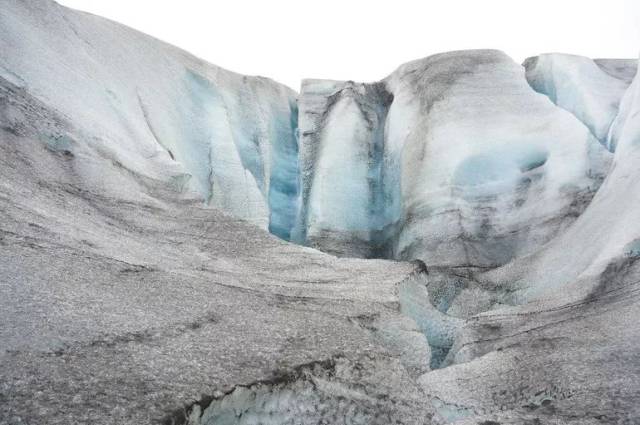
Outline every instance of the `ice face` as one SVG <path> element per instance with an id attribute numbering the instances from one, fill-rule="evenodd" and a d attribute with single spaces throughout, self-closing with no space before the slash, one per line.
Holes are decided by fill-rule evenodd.
<path id="1" fill-rule="evenodd" d="M 584 57 L 562 54 L 546 54 L 527 59 L 524 63 L 527 80 L 535 91 L 546 95 L 557 105 L 570 112 L 586 125 L 597 139 L 612 152 L 615 148 L 609 139 L 610 128 L 617 114 L 620 101 L 630 83 L 629 76 L 635 72 L 635 64 L 631 63 L 601 60 L 600 62 Z"/>
<path id="2" fill-rule="evenodd" d="M 402 197 L 404 214 L 394 251 L 399 258 L 420 258 L 429 264 L 460 264 L 488 266 L 504 263 L 513 257 L 530 252 L 550 238 L 557 228 L 548 221 L 552 217 L 562 217 L 575 198 L 598 183 L 607 167 L 607 159 L 595 141 L 580 123 L 535 94 L 527 85 L 520 67 L 499 52 L 476 51 L 440 55 L 403 66 L 388 79 L 396 100 L 411 104 L 422 119 L 411 123 L 403 144 L 401 174 Z"/>
<path id="3" fill-rule="evenodd" d="M 607 158 L 593 146 L 586 128 L 527 87 L 521 68 L 497 52 L 473 52 L 439 55 L 405 65 L 380 84 L 307 81 L 297 102 L 294 92 L 267 79 L 243 77 L 215 67 L 204 66 L 198 60 L 146 37 L 88 33 L 82 40 L 70 29 L 50 31 L 45 27 L 31 31 L 29 11 L 15 9 L 4 27 L 4 44 L 26 51 L 42 52 L 40 69 L 69 68 L 69 72 L 44 76 L 19 54 L 2 57 L 2 67 L 28 81 L 43 98 L 56 99 L 66 115 L 76 117 L 109 157 L 144 176 L 174 182 L 177 188 L 197 191 L 210 206 L 219 207 L 289 240 L 294 240 L 339 254 L 366 257 L 421 258 L 431 263 L 452 263 L 463 257 L 468 264 L 498 265 L 545 242 L 555 228 L 546 224 L 528 231 L 529 216 L 538 224 L 563 214 L 578 194 L 593 191 L 605 173 Z M 63 18 L 61 10 L 50 8 L 51 22 L 67 20 L 81 29 L 85 23 L 75 15 Z M 622 75 L 620 64 L 607 63 L 603 78 L 623 82 L 610 74 Z M 85 49 L 87 40 L 95 47 L 89 62 L 72 53 Z M 117 60 L 123 55 L 137 58 L 135 63 Z"/>
<path id="4" fill-rule="evenodd" d="M 403 259 L 421 259 L 430 264 L 465 264 L 484 267 L 503 264 L 513 257 L 531 252 L 550 238 L 558 228 L 570 222 L 575 213 L 571 209 L 585 207 L 574 200 L 592 195 L 606 173 L 610 157 L 581 122 L 531 89 L 520 66 L 501 53 L 492 51 L 471 51 L 438 55 L 402 66 L 382 83 L 368 85 L 314 80 L 304 84 L 300 99 L 302 206 L 298 224 L 305 236 L 302 241 L 328 251 L 349 255 L 369 256 L 378 255 Z"/>
<path id="5" fill-rule="evenodd" d="M 272 117 L 271 125 L 271 176 L 268 195 L 270 214 L 270 221 L 269 228 L 270 232 L 286 240 L 290 240 L 299 207 L 299 176 L 297 131 L 298 127 L 298 117 L 297 104 L 290 99 L 289 113 L 278 114 Z"/>
<path id="6" fill-rule="evenodd" d="M 221 95 L 210 82 L 193 72 L 189 72 L 186 77 L 188 90 L 191 100 L 191 126 L 180 131 L 183 137 L 174 147 L 177 160 L 185 164 L 186 170 L 192 170 L 200 192 L 204 194 L 207 204 L 216 205 L 254 223 L 266 228 L 269 213 L 263 192 L 265 187 L 263 166 L 258 144 L 251 144 L 251 140 L 234 130 L 235 125 L 229 125 L 230 112 Z"/>
<path id="7" fill-rule="evenodd" d="M 639 423 L 639 353 L 640 206 L 640 91 L 637 79 L 623 95 L 607 136 L 615 150 L 612 169 L 606 167 L 612 155 L 592 135 L 601 116 L 597 109 L 570 111 L 530 88 L 523 69 L 498 52 L 453 52 L 406 64 L 382 83 L 308 82 L 300 101 L 300 150 L 296 138 L 296 101 L 294 92 L 266 79 L 237 76 L 116 24 L 43 1 L 7 0 L 0 6 L 0 52 L 0 100 L 0 379 L 2 383 L 0 416 L 14 423 L 383 423 L 537 423 L 542 420 L 580 424 L 604 421 Z M 425 262 L 342 259 L 278 240 L 239 216 L 287 238 L 300 196 L 302 242 L 347 255 L 423 258 Z M 629 82 L 632 67 L 621 61 L 594 61 L 610 77 Z M 558 100 L 566 88 L 568 101 L 591 91 L 559 82 L 550 91 Z"/>
<path id="8" fill-rule="evenodd" d="M 181 113 L 192 118 L 186 123 L 176 123 L 177 130 L 171 129 L 171 138 L 159 131 L 155 132 L 158 142 L 168 149 L 193 177 L 196 189 L 204 195 L 207 204 L 221 208 L 264 228 L 270 228 L 273 233 L 285 239 L 289 238 L 295 215 L 297 200 L 297 151 L 295 105 L 289 94 L 264 79 L 237 82 L 233 77 L 220 74 L 216 80 L 211 80 L 189 69 L 185 77 L 186 92 L 188 96 L 181 104 Z"/>

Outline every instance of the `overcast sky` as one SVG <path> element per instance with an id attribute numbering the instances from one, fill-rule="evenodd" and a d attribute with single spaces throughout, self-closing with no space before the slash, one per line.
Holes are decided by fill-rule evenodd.
<path id="1" fill-rule="evenodd" d="M 334 0 L 303 1 L 299 0 L 266 1 L 252 0 L 207 1 L 198 0 L 59 0 L 62 4 L 110 18 L 185 49 L 209 62 L 240 73 L 267 76 L 297 89 L 302 78 L 323 78 L 371 81 L 383 78 L 404 62 L 442 51 L 476 48 L 496 48 L 505 51 L 518 61 L 537 53 L 556 51 L 599 57 L 637 57 L 640 47 L 640 0 L 458 0 L 424 1 L 394 0 L 385 2 Z"/>

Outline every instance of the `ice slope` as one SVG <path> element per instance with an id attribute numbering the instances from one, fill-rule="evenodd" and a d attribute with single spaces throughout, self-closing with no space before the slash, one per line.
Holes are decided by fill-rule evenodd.
<path id="1" fill-rule="evenodd" d="M 530 89 L 523 68 L 499 51 L 466 51 L 441 54 L 404 65 L 380 83 L 368 84 L 310 81 L 304 82 L 299 104 L 302 196 L 300 224 L 306 231 L 306 242 L 319 248 L 348 255 L 376 255 L 405 259 L 420 259 L 431 265 L 462 265 L 485 267 L 503 264 L 513 258 L 533 251 L 574 220 L 584 208 L 607 172 L 610 156 L 579 120 Z"/>
<path id="2" fill-rule="evenodd" d="M 593 60 L 585 57 L 562 54 L 546 54 L 530 58 L 524 62 L 527 80 L 536 91 L 546 95 L 556 104 L 572 113 L 589 128 L 593 135 L 611 151 L 615 150 L 615 146 L 611 140 L 610 132 L 611 126 L 618 112 L 619 104 L 628 87 L 637 67 L 636 61 L 612 60 Z"/>
<path id="3" fill-rule="evenodd" d="M 186 53 L 145 35 L 98 17 L 65 9 L 50 1 L 19 1 L 3 0 L 0 11 L 0 76 L 26 88 L 40 100 L 56 104 L 59 111 L 92 136 L 79 142 L 97 147 L 107 157 L 127 168 L 151 177 L 171 181 L 178 187 L 197 191 L 204 201 L 265 228 L 271 226 L 274 233 L 287 238 L 295 215 L 297 188 L 297 157 L 295 92 L 266 78 L 242 76 L 206 63 Z"/>

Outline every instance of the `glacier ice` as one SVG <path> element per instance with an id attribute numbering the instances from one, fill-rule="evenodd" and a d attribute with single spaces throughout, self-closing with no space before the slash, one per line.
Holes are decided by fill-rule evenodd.
<path id="1" fill-rule="evenodd" d="M 588 127 L 594 136 L 612 152 L 615 148 L 610 139 L 610 128 L 618 112 L 619 104 L 630 83 L 629 76 L 635 74 L 636 67 L 635 61 L 623 61 L 603 60 L 599 62 L 585 57 L 562 54 L 546 54 L 530 58 L 524 62 L 527 80 L 535 90 L 548 96 L 554 103 L 573 114 Z"/>
<path id="2" fill-rule="evenodd" d="M 50 2 L 27 2 L 21 7 L 4 7 L 0 10 L 2 51 L 20 51 L 26 54 L 1 55 L 0 68 L 3 76 L 14 75 L 29 83 L 29 89 L 45 102 L 55 100 L 62 115 L 74 118 L 85 133 L 92 135 L 91 142 L 115 161 L 143 176 L 164 180 L 178 179 L 210 204 L 286 238 L 290 234 L 297 208 L 297 176 L 296 95 L 294 91 L 267 78 L 242 76 L 211 65 L 150 37 L 127 31 L 113 31 L 111 23 L 88 14 L 72 13 Z M 33 67 L 27 51 L 37 55 L 39 66 Z M 124 62 L 123 57 L 137 58 Z"/>
<path id="3" fill-rule="evenodd" d="M 548 295 L 562 289 L 568 283 L 589 275 L 598 275 L 604 271 L 613 258 L 623 256 L 632 245 L 638 230 L 632 205 L 640 200 L 636 185 L 632 178 L 640 153 L 640 131 L 636 120 L 631 118 L 640 108 L 640 91 L 637 78 L 624 96 L 620 104 L 620 110 L 613 124 L 611 133 L 617 137 L 612 141 L 617 147 L 610 173 L 600 189 L 587 208 L 570 228 L 549 242 L 545 249 L 531 257 L 523 257 L 503 267 L 487 272 L 487 278 L 497 282 L 503 282 L 511 287 L 515 298 L 521 301 Z M 579 253 L 564 248 L 568 246 L 581 246 Z M 588 287 L 576 287 L 571 290 L 585 291 Z M 614 204 L 616 213 L 607 210 Z"/>
<path id="4" fill-rule="evenodd" d="M 608 158 L 591 145 L 588 133 L 573 120 L 535 96 L 527 86 L 520 67 L 498 52 L 465 52 L 439 55 L 406 65 L 378 84 L 311 80 L 304 83 L 298 101 L 295 92 L 262 77 L 247 78 L 204 64 L 187 55 L 185 64 L 165 60 L 163 55 L 183 57 L 178 51 L 143 36 L 124 40 L 113 33 L 101 37 L 72 31 L 92 18 L 49 8 L 50 22 L 65 21 L 66 29 L 49 34 L 46 25 L 34 32 L 23 29 L 34 16 L 31 10 L 48 7 L 32 5 L 20 10 L 6 10 L 5 46 L 42 51 L 41 68 L 34 69 L 18 55 L 4 57 L 2 67 L 30 81 L 43 98 L 57 98 L 64 113 L 83 122 L 99 123 L 96 144 L 107 138 L 119 141 L 102 146 L 116 161 L 149 177 L 176 180 L 176 188 L 194 188 L 208 203 L 270 230 L 276 235 L 336 253 L 365 257 L 420 258 L 432 264 L 463 254 L 471 265 L 498 265 L 545 242 L 562 222 L 531 233 L 518 217 L 526 217 L 539 198 L 549 211 L 535 210 L 536 221 L 542 222 L 573 202 L 564 198 L 542 183 L 545 177 L 574 192 L 574 199 L 594 190 L 606 171 Z M 38 70 L 63 64 L 72 71 L 57 74 L 46 85 Z M 576 157 L 558 180 L 551 174 L 563 154 Z M 622 66 L 609 63 L 609 74 L 592 65 L 620 91 L 624 80 L 609 76 Z M 121 55 L 142 51 L 136 68 L 113 59 Z M 482 219 L 465 220 L 477 211 L 483 194 L 497 197 L 481 211 Z M 95 49 L 92 65 L 69 52 L 86 50 L 89 42 Z M 573 147 L 554 142 L 562 126 Z M 521 171 L 536 164 L 541 154 L 550 157 L 543 166 Z M 506 162 L 501 162 L 502 152 L 518 157 Z M 414 230 L 438 227 L 437 235 Z M 541 115 L 525 124 L 524 114 Z M 499 86 L 485 83 L 501 77 Z M 15 35 L 27 32 L 30 37 L 17 39 Z M 486 167 L 487 175 L 473 175 Z M 81 88 L 84 98 L 72 95 Z M 74 48 L 57 49 L 67 42 Z M 456 129 L 449 128 L 455 115 Z M 459 75 L 451 69 L 466 69 Z M 146 69 L 156 70 L 152 78 Z"/>
<path id="5" fill-rule="evenodd" d="M 242 76 L 213 66 L 177 49 L 112 22 L 43 1 L 4 0 L 0 10 L 0 134 L 0 424 L 105 423 L 388 423 L 469 425 L 559 423 L 573 425 L 639 422 L 638 318 L 640 270 L 638 164 L 640 160 L 640 91 L 636 60 L 591 59 L 559 54 L 543 54 L 520 65 L 494 50 L 450 52 L 407 63 L 378 83 L 305 80 L 300 94 L 266 78 Z M 338 257 L 384 257 L 390 260 Z"/>
<path id="6" fill-rule="evenodd" d="M 529 87 L 522 68 L 505 55 L 494 51 L 466 51 L 438 55 L 404 65 L 380 83 L 362 84 L 312 80 L 306 82 L 300 95 L 300 155 L 302 188 L 301 211 L 297 225 L 305 233 L 303 241 L 320 249 L 349 255 L 380 256 L 402 259 L 420 259 L 431 265 L 458 263 L 480 267 L 504 264 L 512 258 L 532 251 L 546 242 L 558 230 L 572 221 L 595 191 L 608 170 L 610 156 L 580 121 L 552 104 Z"/>

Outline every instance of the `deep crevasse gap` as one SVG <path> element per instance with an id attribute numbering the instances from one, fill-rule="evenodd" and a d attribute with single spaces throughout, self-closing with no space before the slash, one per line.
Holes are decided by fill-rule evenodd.
<path id="1" fill-rule="evenodd" d="M 289 240 L 296 220 L 299 206 L 299 176 L 298 155 L 299 151 L 298 142 L 298 109 L 296 101 L 290 100 L 290 117 L 278 116 L 276 125 L 271 127 L 273 134 L 271 138 L 275 143 L 272 149 L 272 169 L 268 195 L 268 199 L 270 211 L 269 231 L 282 239 Z"/>

